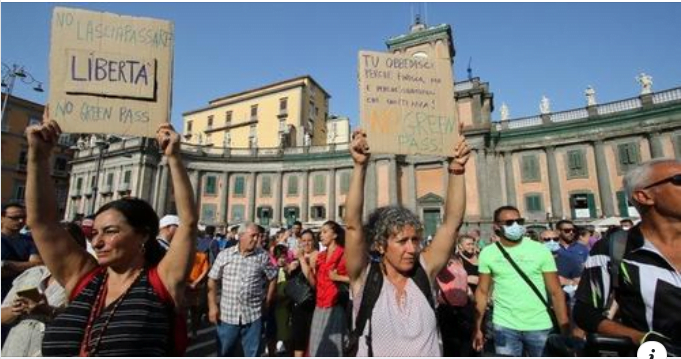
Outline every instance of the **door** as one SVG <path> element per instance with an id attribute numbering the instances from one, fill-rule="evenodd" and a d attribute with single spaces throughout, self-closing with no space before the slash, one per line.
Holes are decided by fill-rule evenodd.
<path id="1" fill-rule="evenodd" d="M 440 222 L 440 209 L 424 209 L 423 215 L 424 229 L 424 238 L 428 238 L 430 236 L 434 236 L 435 233 Z"/>

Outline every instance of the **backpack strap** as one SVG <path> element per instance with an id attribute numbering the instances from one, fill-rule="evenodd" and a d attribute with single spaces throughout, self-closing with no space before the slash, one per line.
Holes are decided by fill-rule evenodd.
<path id="1" fill-rule="evenodd" d="M 176 311 L 175 303 L 167 289 L 161 280 L 157 270 L 158 266 L 148 269 L 147 275 L 148 273 L 149 282 L 154 291 L 162 302 L 168 305 L 168 309 L 171 320 L 171 325 L 170 342 L 173 346 L 171 354 L 174 356 L 184 356 L 188 345 L 187 330 L 187 323 L 183 310 Z"/>
<path id="2" fill-rule="evenodd" d="M 614 301 L 614 292 L 619 286 L 619 274 L 623 258 L 626 251 L 628 236 L 628 232 L 623 230 L 618 230 L 610 235 L 609 240 L 609 253 L 610 261 L 608 269 L 611 279 L 610 281 L 612 289 L 609 296 L 606 308 L 609 309 Z"/>
<path id="3" fill-rule="evenodd" d="M 357 338 L 361 337 L 368 321 L 371 316 L 373 309 L 382 289 L 383 281 L 383 274 L 379 263 L 371 261 L 363 291 L 362 299 L 355 323 L 355 327 L 353 331 Z M 366 339 L 370 357 L 373 352 L 371 342 L 371 330 Z"/>
<path id="4" fill-rule="evenodd" d="M 415 268 L 414 273 L 412 277 L 415 283 L 424 295 L 426 298 L 430 306 L 434 311 L 435 307 L 435 304 L 432 291 L 432 287 L 430 281 L 426 272 L 422 265 L 421 265 L 419 261 Z"/>

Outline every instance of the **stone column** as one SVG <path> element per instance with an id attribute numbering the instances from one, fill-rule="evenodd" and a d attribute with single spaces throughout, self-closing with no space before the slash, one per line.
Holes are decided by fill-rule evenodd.
<path id="1" fill-rule="evenodd" d="M 377 202 L 376 163 L 375 160 L 369 160 L 369 163 L 367 167 L 366 179 L 365 192 L 365 210 L 364 212 L 366 216 L 376 208 Z"/>
<path id="2" fill-rule="evenodd" d="M 284 176 L 282 172 L 278 172 L 276 176 L 276 182 L 274 194 L 275 196 L 275 204 L 273 210 L 273 220 L 278 223 L 283 225 L 283 214 L 282 216 L 283 210 L 282 206 L 283 186 L 283 178 Z"/>
<path id="3" fill-rule="evenodd" d="M 615 210 L 610 180 L 610 173 L 606 158 L 605 149 L 605 145 L 602 139 L 594 142 L 594 148 L 596 163 L 596 167 L 599 195 L 601 202 L 602 214 L 608 217 L 615 215 Z"/>
<path id="4" fill-rule="evenodd" d="M 389 160 L 388 176 L 389 186 L 389 194 L 390 204 L 398 204 L 397 175 L 396 156 L 392 155 Z"/>
<path id="5" fill-rule="evenodd" d="M 257 172 L 251 172 L 250 177 L 248 195 L 248 212 L 247 217 L 249 221 L 255 222 L 257 221 L 256 216 L 256 211 L 255 204 L 256 196 Z"/>
<path id="6" fill-rule="evenodd" d="M 331 168 L 329 172 L 329 194 L 328 205 L 327 220 L 337 221 L 336 214 L 336 172 L 337 172 L 335 168 Z"/>
<path id="7" fill-rule="evenodd" d="M 475 155 L 476 173 L 478 189 L 478 198 L 480 206 L 480 218 L 489 218 L 490 216 L 488 193 L 488 176 L 486 155 L 484 148 L 475 149 Z"/>
<path id="8" fill-rule="evenodd" d="M 302 179 L 302 202 L 300 210 L 300 218 L 301 222 L 308 222 L 309 220 L 308 216 L 309 198 L 308 199 L 309 191 L 309 171 L 304 169 Z"/>
<path id="9" fill-rule="evenodd" d="M 161 216 L 165 215 L 167 210 L 167 201 L 169 177 L 169 170 L 167 162 L 163 161 L 160 166 L 160 176 L 158 196 L 157 207 L 157 213 Z"/>
<path id="10" fill-rule="evenodd" d="M 648 140 L 650 148 L 651 158 L 657 158 L 664 157 L 664 152 L 660 134 L 659 132 L 653 132 L 648 134 Z"/>
<path id="11" fill-rule="evenodd" d="M 550 194 L 551 202 L 552 214 L 554 218 L 563 218 L 562 201 L 560 185 L 560 182 L 556 160 L 555 155 L 555 147 L 549 145 L 546 149 L 547 160 L 548 164 L 548 170 Z"/>
<path id="12" fill-rule="evenodd" d="M 416 184 L 415 165 L 413 161 L 408 163 L 407 170 L 407 175 L 408 191 L 407 199 L 408 203 L 407 206 L 412 212 L 416 213 L 416 198 L 417 194 L 416 189 Z"/>
<path id="13" fill-rule="evenodd" d="M 517 207 L 517 197 L 516 192 L 514 172 L 513 165 L 513 159 L 512 152 L 508 151 L 504 153 L 504 161 L 505 175 L 506 193 L 507 197 L 506 204 Z"/>
<path id="14" fill-rule="evenodd" d="M 227 171 L 223 171 L 221 178 L 222 188 L 220 189 L 219 202 L 219 208 L 221 216 L 218 220 L 224 222 L 226 225 L 229 224 L 229 220 L 228 216 L 229 210 L 228 202 L 229 190 L 229 174 Z"/>

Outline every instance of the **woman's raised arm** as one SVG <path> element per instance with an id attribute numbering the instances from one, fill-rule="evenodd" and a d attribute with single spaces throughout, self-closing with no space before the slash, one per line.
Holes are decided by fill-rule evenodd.
<path id="1" fill-rule="evenodd" d="M 346 226 L 345 245 L 345 251 L 348 274 L 351 282 L 355 282 L 360 278 L 362 271 L 366 266 L 368 262 L 368 252 L 362 225 L 365 177 L 367 164 L 370 156 L 366 133 L 360 129 L 356 129 L 352 135 L 352 141 L 350 147 L 350 151 L 354 164 L 349 190 L 345 200 L 346 211 L 344 221 Z"/>

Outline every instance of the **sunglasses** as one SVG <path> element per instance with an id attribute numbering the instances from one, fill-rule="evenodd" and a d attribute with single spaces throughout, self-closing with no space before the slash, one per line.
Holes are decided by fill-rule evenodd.
<path id="1" fill-rule="evenodd" d="M 559 239 L 559 237 L 546 237 L 541 239 L 545 242 L 550 241 L 558 241 Z"/>
<path id="2" fill-rule="evenodd" d="M 674 185 L 677 186 L 681 186 L 681 174 L 677 174 L 659 181 L 649 185 L 643 188 L 644 189 L 648 189 L 665 183 L 670 182 Z"/>
<path id="3" fill-rule="evenodd" d="M 516 218 L 518 219 L 513 219 L 502 221 L 500 223 L 507 226 L 511 226 L 515 223 L 516 223 L 522 226 L 525 222 L 525 219 L 523 218 Z"/>
<path id="4" fill-rule="evenodd" d="M 566 229 L 561 229 L 562 232 L 567 233 L 571 233 L 575 231 L 575 229 L 573 228 L 564 228 Z"/>
<path id="5" fill-rule="evenodd" d="M 5 217 L 13 220 L 25 220 L 26 218 L 26 216 L 7 216 Z"/>

